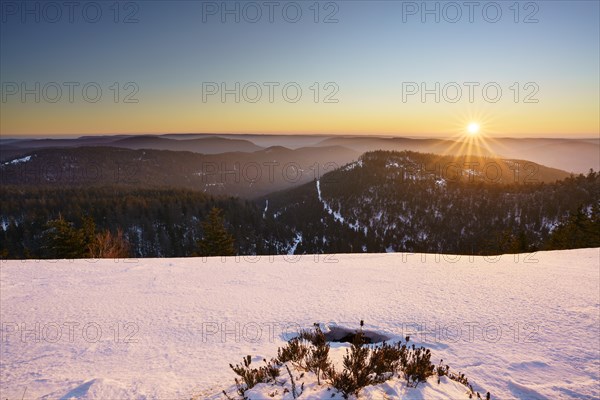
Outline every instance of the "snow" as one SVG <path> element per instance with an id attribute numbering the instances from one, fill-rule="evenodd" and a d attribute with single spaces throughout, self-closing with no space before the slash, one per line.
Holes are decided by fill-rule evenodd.
<path id="1" fill-rule="evenodd" d="M 329 213 L 327 214 L 333 215 L 334 219 L 335 220 L 340 222 L 344 225 L 345 220 L 341 213 L 332 209 L 330 205 L 323 199 L 320 184 L 320 180 L 316 180 L 316 184 L 318 199 L 323 205 L 324 209 Z"/>
<path id="2" fill-rule="evenodd" d="M 358 161 L 350 163 L 342 167 L 342 170 L 347 171 L 353 170 L 353 169 L 357 167 L 362 168 L 363 164 L 363 162 L 362 160 L 358 160 Z"/>
<path id="3" fill-rule="evenodd" d="M 355 223 L 350 222 L 346 222 L 346 219 L 342 216 L 340 212 L 332 209 L 328 202 L 323 199 L 320 184 L 320 180 L 316 180 L 316 185 L 318 200 L 323 204 L 324 210 L 334 217 L 334 220 L 346 225 L 350 228 L 356 231 L 360 231 L 360 225 L 358 221 L 354 222 Z"/>
<path id="4" fill-rule="evenodd" d="M 300 233 L 296 233 L 296 237 L 288 253 L 288 255 L 294 255 L 298 245 L 299 244 L 302 242 L 302 234 Z"/>
<path id="5" fill-rule="evenodd" d="M 317 193 L 319 201 L 323 202 L 321 190 L 320 185 L 320 180 L 318 180 L 317 179 L 316 184 Z"/>
<path id="6" fill-rule="evenodd" d="M 388 381 L 381 385 L 365 387 L 361 393 L 361 399 L 375 400 L 400 398 L 405 399 L 463 399 L 468 400 L 468 396 L 465 393 L 465 387 L 444 377 L 440 385 L 432 379 L 432 383 L 420 384 L 417 389 L 407 387 L 398 380 Z M 323 399 L 342 400 L 343 396 L 324 385 L 318 386 L 315 377 L 314 381 L 310 377 L 299 379 L 304 382 L 311 381 L 308 385 L 305 384 L 303 393 L 298 399 L 316 400 Z M 260 384 L 245 394 L 250 399 L 256 399 L 265 400 L 271 398 L 270 394 L 276 391 L 279 396 L 273 396 L 276 398 L 281 398 L 284 390 L 281 386 L 275 387 L 270 384 Z M 284 368 L 284 373 L 278 381 L 285 381 L 290 380 Z M 345 352 L 334 348 L 333 351 L 339 353 L 341 358 Z M 289 393 L 284 396 L 284 399 L 292 400 L 293 396 Z M 291 393 L 291 385 L 286 385 L 286 387 Z M 297 379 L 301 373 L 294 373 Z M 230 396 L 236 398 L 234 391 Z M 212 396 L 211 400 L 218 397 Z M 305 374 L 305 376 L 314 374 Z"/>
<path id="7" fill-rule="evenodd" d="M 600 343 L 600 248 L 482 258 L 424 254 L 374 254 L 217 258 L 45 261 L 0 261 L 0 390 L 2 399 L 27 398 L 84 398 L 195 399 L 218 398 L 222 389 L 231 390 L 234 376 L 228 365 L 249 354 L 257 359 L 270 358 L 300 327 L 309 328 L 315 322 L 354 329 L 363 318 L 366 328 L 397 339 L 409 334 L 415 342 L 432 349 L 434 363 L 443 358 L 455 372 L 464 372 L 478 392 L 491 391 L 493 399 L 562 399 L 571 398 L 590 399 L 599 398 Z M 413 398 L 465 398 L 463 386 L 447 381 L 439 385 L 434 380 L 410 390 L 396 381 L 363 390 L 360 399 L 379 399 L 383 396 Z M 331 393 L 308 382 L 306 398 L 318 398 L 319 393 Z M 343 352 L 345 344 L 334 344 L 331 352 Z"/>
<path id="8" fill-rule="evenodd" d="M 7 162 L 4 163 L 4 165 L 24 163 L 30 161 L 32 156 L 30 156 L 32 155 L 21 158 L 15 159 L 11 161 Z"/>
<path id="9" fill-rule="evenodd" d="M 560 222 L 556 219 L 549 219 L 545 216 L 542 220 L 541 226 L 547 229 L 551 234 L 560 224 Z"/>

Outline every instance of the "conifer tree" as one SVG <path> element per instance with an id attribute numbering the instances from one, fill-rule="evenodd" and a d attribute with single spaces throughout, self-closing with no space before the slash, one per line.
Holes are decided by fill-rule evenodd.
<path id="1" fill-rule="evenodd" d="M 589 217 L 584 207 L 580 207 L 577 211 L 571 213 L 567 221 L 556 228 L 549 240 L 549 249 L 564 249 L 592 247 L 596 247 L 600 246 L 600 207 L 594 204 L 589 211 Z"/>
<path id="2" fill-rule="evenodd" d="M 226 230 L 223 217 L 221 215 L 222 210 L 213 206 L 206 219 L 202 224 L 204 233 L 202 239 L 198 241 L 199 255 L 202 256 L 231 256 L 235 255 L 234 242 L 233 236 Z"/>
<path id="3" fill-rule="evenodd" d="M 47 225 L 48 229 L 44 235 L 44 250 L 47 257 L 59 259 L 66 258 L 64 259 L 82 258 L 86 256 L 88 250 L 85 241 L 83 230 L 78 230 L 73 227 L 72 223 L 66 220 L 60 215 L 58 219 L 49 221 Z"/>

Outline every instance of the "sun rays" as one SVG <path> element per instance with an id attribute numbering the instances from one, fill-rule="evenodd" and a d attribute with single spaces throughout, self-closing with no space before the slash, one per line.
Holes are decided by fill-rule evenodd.
<path id="1" fill-rule="evenodd" d="M 498 144 L 492 136 L 501 133 L 494 130 L 495 120 L 488 112 L 468 110 L 462 113 L 454 115 L 454 121 L 453 126 L 450 132 L 453 135 L 449 138 L 450 144 L 443 155 L 475 157 L 492 157 L 496 156 Z"/>

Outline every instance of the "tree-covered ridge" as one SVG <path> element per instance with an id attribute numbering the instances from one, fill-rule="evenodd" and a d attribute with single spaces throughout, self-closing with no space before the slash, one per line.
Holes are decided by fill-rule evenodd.
<path id="1" fill-rule="evenodd" d="M 554 183 L 535 182 L 535 175 L 524 181 L 511 182 L 514 170 L 511 162 L 492 160 L 467 160 L 468 164 L 496 162 L 507 178 L 503 181 L 490 179 L 486 175 L 469 172 L 478 169 L 462 167 L 460 176 L 456 167 L 450 176 L 442 172 L 466 163 L 464 159 L 411 152 L 380 152 L 365 153 L 358 162 L 346 166 L 324 176 L 320 181 L 268 197 L 272 212 L 286 225 L 302 233 L 304 240 L 298 247 L 298 252 L 373 252 L 394 251 L 472 254 L 494 254 L 549 249 L 559 245 L 556 240 L 549 241 L 559 224 L 566 223 L 569 215 L 583 208 L 588 221 L 588 234 L 579 234 L 589 239 L 570 242 L 568 247 L 600 246 L 598 216 L 600 174 L 592 171 L 587 175 L 573 176 Z"/>
<path id="2" fill-rule="evenodd" d="M 116 187 L 146 189 L 178 188 L 200 191 L 217 196 L 232 196 L 244 198 L 255 198 L 274 191 L 288 189 L 307 182 L 356 158 L 359 154 L 344 148 L 334 147 L 288 149 L 280 146 L 250 153 L 232 152 L 217 154 L 202 154 L 185 151 L 151 150 L 135 150 L 113 147 L 42 148 L 30 151 L 6 162 L 0 162 L 0 185 L 29 186 L 40 185 L 57 188 Z"/>
<path id="3" fill-rule="evenodd" d="M 132 257 L 180 257 L 220 253 L 245 255 L 266 254 L 305 254 L 404 251 L 486 255 L 563 248 L 600 247 L 600 174 L 592 172 L 551 183 L 514 181 L 516 161 L 497 161 L 486 159 L 463 159 L 411 152 L 371 152 L 363 155 L 359 161 L 326 174 L 319 179 L 289 190 L 274 193 L 255 201 L 211 195 L 198 191 L 168 187 L 140 188 L 118 185 L 65 187 L 16 185 L 3 185 L 0 190 L 3 200 L 0 215 L 0 255 L 4 258 L 50 258 L 58 256 L 49 241 L 53 232 L 64 232 L 62 243 L 71 241 L 76 249 L 59 253 L 61 257 L 108 256 L 115 253 L 118 243 L 123 241 Z M 494 161 L 507 177 L 503 182 L 477 173 L 477 162 L 482 166 Z M 103 240 L 104 246 L 95 245 L 94 253 L 88 252 L 92 242 Z M 222 211 L 218 216 L 208 217 L 214 207 Z M 86 231 L 87 242 L 78 239 Z M 233 236 L 233 253 L 231 249 L 229 235 Z M 95 225 L 93 230 L 86 226 L 90 221 Z"/>

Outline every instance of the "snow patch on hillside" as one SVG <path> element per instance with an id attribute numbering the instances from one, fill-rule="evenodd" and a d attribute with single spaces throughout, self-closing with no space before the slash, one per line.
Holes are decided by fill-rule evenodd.
<path id="1" fill-rule="evenodd" d="M 363 166 L 363 162 L 362 160 L 358 160 L 358 161 L 353 162 L 346 165 L 342 167 L 343 172 L 344 171 L 348 171 L 352 170 L 357 167 L 361 168 Z"/>
<path id="2" fill-rule="evenodd" d="M 13 165 L 27 162 L 31 160 L 32 156 L 30 156 L 32 155 L 28 156 L 12 160 L 4 163 L 4 165 Z"/>
<path id="3" fill-rule="evenodd" d="M 298 245 L 302 242 L 302 234 L 300 233 L 296 233 L 296 237 L 289 251 L 288 250 L 288 255 L 294 255 Z"/>
<path id="4" fill-rule="evenodd" d="M 332 209 L 328 202 L 323 199 L 320 184 L 320 180 L 317 180 L 316 183 L 317 195 L 319 200 L 323 205 L 324 209 L 328 212 L 328 214 L 332 215 L 335 221 L 339 222 L 346 225 L 350 228 L 356 231 L 360 231 L 361 227 L 358 221 L 353 222 L 346 222 L 346 219 L 342 216 L 340 212 Z"/>

